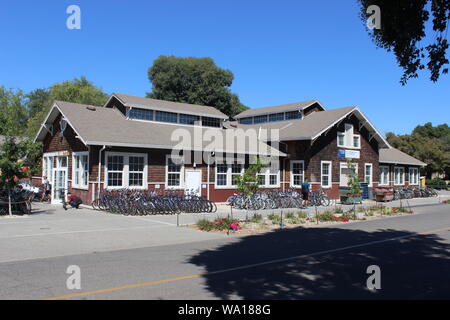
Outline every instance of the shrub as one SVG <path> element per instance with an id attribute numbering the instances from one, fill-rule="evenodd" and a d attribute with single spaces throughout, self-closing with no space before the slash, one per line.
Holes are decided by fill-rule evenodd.
<path id="1" fill-rule="evenodd" d="M 447 189 L 447 184 L 444 180 L 437 178 L 433 178 L 435 179 L 426 180 L 426 186 L 430 188 L 439 189 Z"/>
<path id="2" fill-rule="evenodd" d="M 450 200 L 446 200 L 441 203 L 447 204 L 450 204 Z"/>
<path id="3" fill-rule="evenodd" d="M 268 214 L 268 219 L 272 221 L 273 224 L 280 224 L 281 222 L 281 218 L 280 216 L 273 213 L 269 215 Z"/>
<path id="4" fill-rule="evenodd" d="M 342 214 L 340 218 L 342 219 L 353 220 L 355 218 L 354 215 L 353 211 L 348 211 L 350 212 L 346 212 Z"/>
<path id="5" fill-rule="evenodd" d="M 336 214 L 340 214 L 344 213 L 344 209 L 343 211 L 342 207 L 337 207 L 336 209 L 335 207 L 334 213 Z"/>
<path id="6" fill-rule="evenodd" d="M 288 219 L 291 219 L 295 217 L 295 214 L 292 212 L 290 212 L 286 214 L 286 218 Z"/>
<path id="7" fill-rule="evenodd" d="M 254 214 L 252 218 L 249 219 L 249 222 L 255 223 L 259 223 L 263 221 L 263 219 L 262 215 L 258 214 Z"/>
<path id="8" fill-rule="evenodd" d="M 322 222 L 330 221 L 334 221 L 336 220 L 332 212 L 330 211 L 326 211 L 318 215 L 318 220 Z"/>
<path id="9" fill-rule="evenodd" d="M 295 217 L 295 216 L 289 219 L 287 219 L 287 222 L 290 224 L 296 225 L 300 224 L 304 224 L 305 222 L 305 220 L 299 217 Z"/>
<path id="10" fill-rule="evenodd" d="M 299 211 L 297 215 L 299 218 L 304 219 L 308 218 L 308 213 L 303 211 Z"/>
<path id="11" fill-rule="evenodd" d="M 214 230 L 215 226 L 214 223 L 206 219 L 202 219 L 198 221 L 197 222 L 196 224 L 199 229 L 203 231 L 209 232 L 213 230 Z"/>

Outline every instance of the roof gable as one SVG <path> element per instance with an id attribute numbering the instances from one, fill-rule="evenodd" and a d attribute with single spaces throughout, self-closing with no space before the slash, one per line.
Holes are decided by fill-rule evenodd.
<path id="1" fill-rule="evenodd" d="M 318 100 L 308 100 L 308 101 L 292 103 L 288 104 L 260 108 L 250 109 L 246 110 L 234 117 L 235 119 L 239 119 L 249 117 L 278 113 L 294 111 L 300 110 L 304 110 L 314 105 L 319 105 L 324 111 L 325 109 Z"/>

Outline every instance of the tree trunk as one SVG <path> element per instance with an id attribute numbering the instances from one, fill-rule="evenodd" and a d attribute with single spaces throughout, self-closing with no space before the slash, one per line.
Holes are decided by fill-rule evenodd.
<path id="1" fill-rule="evenodd" d="M 8 197 L 9 211 L 9 215 L 12 216 L 12 212 L 11 199 L 11 190 L 12 189 L 8 188 Z"/>

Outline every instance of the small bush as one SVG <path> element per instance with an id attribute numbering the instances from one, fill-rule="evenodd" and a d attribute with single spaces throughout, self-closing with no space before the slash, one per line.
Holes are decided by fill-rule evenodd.
<path id="1" fill-rule="evenodd" d="M 215 226 L 216 225 L 212 222 L 206 219 L 202 219 L 198 221 L 197 222 L 196 224 L 199 229 L 203 231 L 209 232 L 213 230 L 214 230 Z"/>
<path id="2" fill-rule="evenodd" d="M 336 220 L 332 212 L 330 211 L 326 211 L 318 215 L 318 220 L 322 222 L 333 221 L 335 221 Z"/>
<path id="3" fill-rule="evenodd" d="M 355 215 L 354 215 L 353 211 L 348 211 L 350 212 L 343 213 L 340 218 L 343 219 L 351 220 L 355 219 Z"/>
<path id="4" fill-rule="evenodd" d="M 269 215 L 268 214 L 268 219 L 274 224 L 280 224 L 281 222 L 281 218 L 280 216 L 273 213 Z"/>
<path id="5" fill-rule="evenodd" d="M 286 214 L 286 218 L 288 219 L 291 219 L 295 217 L 295 214 L 292 212 L 290 212 Z"/>
<path id="6" fill-rule="evenodd" d="M 263 221 L 263 219 L 262 215 L 258 214 L 254 214 L 252 218 L 249 219 L 249 222 L 255 223 L 259 223 Z"/>
<path id="7" fill-rule="evenodd" d="M 342 207 L 338 207 L 334 209 L 334 213 L 336 214 L 340 214 L 344 213 L 344 209 L 343 211 Z"/>
<path id="8" fill-rule="evenodd" d="M 438 189 L 442 189 L 446 190 L 447 188 L 447 184 L 444 180 L 437 178 L 433 178 L 435 179 L 427 179 L 426 182 L 426 186 L 430 188 Z"/>
<path id="9" fill-rule="evenodd" d="M 303 211 L 299 211 L 297 215 L 298 217 L 299 218 L 304 219 L 308 218 L 308 213 Z"/>
<path id="10" fill-rule="evenodd" d="M 287 219 L 287 223 L 290 224 L 297 225 L 306 223 L 305 222 L 305 220 L 299 217 L 292 217 L 294 218 Z"/>

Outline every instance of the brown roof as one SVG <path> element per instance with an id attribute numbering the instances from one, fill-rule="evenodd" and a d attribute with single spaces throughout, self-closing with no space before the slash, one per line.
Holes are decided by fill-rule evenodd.
<path id="1" fill-rule="evenodd" d="M 213 117 L 223 119 L 228 119 L 229 117 L 214 107 L 175 102 L 140 97 L 134 96 L 118 93 L 113 93 L 112 97 L 118 98 L 125 106 L 132 107 L 156 110 L 189 114 L 201 116 Z"/>
<path id="2" fill-rule="evenodd" d="M 292 103 L 288 104 L 260 108 L 250 109 L 246 110 L 234 117 L 236 119 L 261 115 L 286 112 L 299 110 L 303 110 L 316 103 L 320 105 L 320 102 L 317 100 L 308 100 L 308 101 Z"/>
<path id="3" fill-rule="evenodd" d="M 233 146 L 235 148 L 227 148 L 226 144 L 215 140 L 211 142 L 204 139 L 195 139 L 199 145 L 190 145 L 186 142 L 180 143 L 174 139 L 171 139 L 172 135 L 177 133 L 176 129 L 185 129 L 193 138 L 198 134 L 203 134 L 206 130 L 210 134 L 218 133 L 219 135 L 234 130 L 226 130 L 219 128 L 196 127 L 187 125 L 174 124 L 126 119 L 117 109 L 98 107 L 93 108 L 86 105 L 57 101 L 48 116 L 47 123 L 52 123 L 60 112 L 67 120 L 69 124 L 86 145 L 100 145 L 148 148 L 173 149 L 176 146 L 182 145 L 180 149 L 201 150 L 209 150 L 219 152 L 228 152 L 248 154 L 263 154 L 278 156 L 283 156 L 284 154 L 260 141 L 256 144 L 250 145 L 249 144 Z M 46 137 L 46 132 L 42 127 L 35 140 L 41 141 Z"/>
<path id="4" fill-rule="evenodd" d="M 427 164 L 395 148 L 383 148 L 385 149 L 380 149 L 380 154 L 379 161 L 380 163 L 399 164 L 409 165 L 426 166 Z"/>

